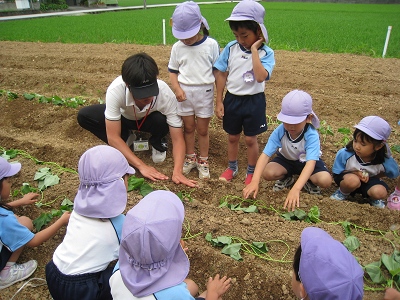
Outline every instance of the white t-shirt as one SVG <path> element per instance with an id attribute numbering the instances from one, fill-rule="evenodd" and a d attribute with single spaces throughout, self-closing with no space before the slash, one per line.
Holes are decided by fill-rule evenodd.
<path id="1" fill-rule="evenodd" d="M 121 115 L 130 120 L 139 120 L 144 118 L 150 106 L 149 114 L 155 111 L 158 111 L 166 116 L 168 125 L 172 127 L 182 127 L 182 121 L 181 117 L 177 115 L 177 101 L 175 95 L 168 85 L 164 81 L 158 80 L 157 81 L 159 88 L 159 95 L 155 97 L 152 103 L 146 106 L 141 110 L 136 106 L 131 93 L 127 87 L 121 76 L 119 76 L 111 83 L 107 90 L 106 97 L 106 101 L 105 118 L 109 120 L 121 120 Z"/>
<path id="2" fill-rule="evenodd" d="M 178 73 L 178 81 L 183 84 L 188 85 L 200 85 L 213 84 L 215 80 L 213 73 L 213 66 L 219 55 L 220 50 L 217 41 L 205 35 L 202 40 L 194 44 L 189 46 L 180 41 L 177 42 L 173 45 L 168 66 L 168 70 L 173 73 Z"/>
<path id="3" fill-rule="evenodd" d="M 56 249 L 53 256 L 53 261 L 61 273 L 68 275 L 75 275 L 100 272 L 106 269 L 110 262 L 118 259 L 120 245 L 116 231 L 113 225 L 109 219 L 88 218 L 80 215 L 74 211 L 72 211 L 67 228 L 67 231 L 63 241 Z"/>

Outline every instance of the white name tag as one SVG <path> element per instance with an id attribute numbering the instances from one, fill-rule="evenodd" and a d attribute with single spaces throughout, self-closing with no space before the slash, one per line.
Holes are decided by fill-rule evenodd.
<path id="1" fill-rule="evenodd" d="M 149 150 L 149 145 L 148 140 L 143 140 L 139 139 L 141 140 L 137 140 L 133 142 L 133 145 L 134 151 L 144 151 Z"/>

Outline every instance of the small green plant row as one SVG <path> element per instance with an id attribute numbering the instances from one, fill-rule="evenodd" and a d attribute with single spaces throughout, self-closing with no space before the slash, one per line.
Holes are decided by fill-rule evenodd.
<path id="1" fill-rule="evenodd" d="M 23 96 L 26 100 L 33 101 L 31 100 L 36 100 L 40 103 L 48 103 L 56 105 L 61 106 L 76 108 L 79 106 L 83 106 L 85 104 L 86 100 L 81 97 L 62 98 L 56 95 L 55 96 L 47 97 L 39 94 L 33 93 L 24 93 Z M 6 96 L 9 101 L 19 98 L 18 94 L 13 92 L 4 90 L 0 90 L 0 96 Z"/>
<path id="2" fill-rule="evenodd" d="M 394 252 L 390 255 L 383 253 L 379 261 L 373 262 L 362 267 L 368 275 L 369 279 L 365 278 L 369 283 L 382 285 L 378 288 L 365 285 L 365 290 L 380 291 L 386 288 L 395 286 L 398 290 L 400 286 L 400 253 L 393 242 L 386 238 L 387 231 L 365 228 L 347 221 L 341 221 L 339 222 L 329 222 L 326 224 L 337 225 L 341 225 L 344 231 L 345 239 L 342 243 L 352 253 L 360 247 L 360 242 L 358 238 L 352 234 L 352 228 L 366 232 L 378 234 L 380 238 L 384 239 L 392 245 Z M 300 209 L 290 212 L 281 212 L 271 206 L 268 207 L 265 203 L 259 200 L 244 199 L 236 196 L 228 196 L 221 198 L 219 208 L 225 207 L 235 211 L 240 210 L 247 213 L 254 213 L 258 212 L 260 208 L 268 209 L 273 211 L 286 220 L 291 221 L 302 221 L 310 223 L 316 223 L 323 222 L 320 218 L 320 212 L 317 206 L 311 207 L 308 213 Z M 223 247 L 221 253 L 228 255 L 237 260 L 243 260 L 239 252 L 242 251 L 256 256 L 263 259 L 279 262 L 291 262 L 285 259 L 287 252 L 285 253 L 283 258 L 275 260 L 267 255 L 268 249 L 265 242 L 255 242 L 251 243 L 238 237 L 232 237 L 222 236 L 213 238 L 210 233 L 206 236 L 206 240 L 216 247 Z M 391 230 L 396 239 L 400 239 L 396 230 Z M 240 203 L 231 203 L 234 200 Z M 242 206 L 244 202 L 248 206 Z"/>

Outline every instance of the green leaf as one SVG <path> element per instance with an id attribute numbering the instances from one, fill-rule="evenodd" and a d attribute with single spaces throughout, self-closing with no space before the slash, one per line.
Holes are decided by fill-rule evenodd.
<path id="1" fill-rule="evenodd" d="M 50 169 L 50 168 L 45 167 L 40 169 L 35 173 L 34 180 L 44 180 L 44 179 L 47 175 L 51 174 Z"/>
<path id="2" fill-rule="evenodd" d="M 19 151 L 14 149 L 10 149 L 10 150 L 5 151 L 5 155 L 9 158 L 7 159 L 10 159 L 14 158 L 18 155 Z"/>
<path id="3" fill-rule="evenodd" d="M 60 179 L 57 175 L 50 175 L 46 176 L 44 180 L 44 185 L 47 187 L 45 188 L 58 184 L 60 180 Z"/>
<path id="4" fill-rule="evenodd" d="M 286 220 L 291 221 L 292 219 L 293 216 L 294 218 L 294 213 L 292 212 L 287 212 L 282 214 L 281 213 L 281 217 L 282 217 Z"/>
<path id="5" fill-rule="evenodd" d="M 382 272 L 380 268 L 381 266 L 381 262 L 379 261 L 375 262 L 373 262 L 365 266 L 365 270 L 370 277 L 373 282 L 376 283 L 382 283 L 386 281 L 385 277 L 384 277 Z"/>
<path id="6" fill-rule="evenodd" d="M 294 214 L 295 217 L 299 220 L 303 220 L 307 215 L 305 211 L 300 209 L 295 209 Z"/>
<path id="7" fill-rule="evenodd" d="M 390 256 L 384 253 L 381 256 L 381 260 L 384 265 L 390 273 L 392 276 L 392 277 L 398 274 L 399 273 L 400 265 L 395 259 L 393 255 L 390 255 Z"/>
<path id="8" fill-rule="evenodd" d="M 138 189 L 142 186 L 144 182 L 144 178 L 139 178 L 135 176 L 130 176 L 128 180 L 128 192 Z"/>
<path id="9" fill-rule="evenodd" d="M 140 187 L 140 194 L 143 196 L 145 196 L 153 191 L 153 189 L 149 184 L 145 183 L 143 183 Z"/>
<path id="10" fill-rule="evenodd" d="M 317 223 L 321 220 L 319 219 L 320 217 L 320 212 L 318 206 L 313 206 L 310 210 L 308 214 L 308 218 L 309 218 L 311 222 L 316 223 Z"/>
<path id="11" fill-rule="evenodd" d="M 39 217 L 33 220 L 33 223 L 35 227 L 37 232 L 39 232 L 43 226 L 44 226 L 50 222 L 52 218 L 52 217 L 51 213 L 42 213 Z"/>
<path id="12" fill-rule="evenodd" d="M 392 151 L 395 152 L 400 153 L 400 145 L 393 145 L 391 148 Z"/>
<path id="13" fill-rule="evenodd" d="M 20 190 L 23 195 L 25 195 L 30 192 L 37 192 L 37 189 L 33 187 L 31 187 L 29 183 L 23 183 L 22 186 L 21 190 Z"/>
<path id="14" fill-rule="evenodd" d="M 26 100 L 31 100 L 35 98 L 36 96 L 36 94 L 32 93 L 24 93 L 23 96 Z"/>
<path id="15" fill-rule="evenodd" d="M 342 226 L 344 230 L 345 236 L 347 237 L 351 235 L 351 223 L 347 221 L 344 221 L 342 224 Z"/>
<path id="16" fill-rule="evenodd" d="M 338 132 L 343 134 L 348 135 L 352 132 L 351 131 L 349 128 L 340 128 L 339 127 Z"/>
<path id="17" fill-rule="evenodd" d="M 253 242 L 251 246 L 251 247 L 256 254 L 264 254 L 268 252 L 268 249 L 265 242 Z"/>
<path id="18" fill-rule="evenodd" d="M 206 241 L 211 242 L 212 238 L 212 234 L 211 233 L 207 233 L 205 237 Z"/>
<path id="19" fill-rule="evenodd" d="M 353 236 L 348 236 L 343 242 L 344 246 L 351 252 L 352 252 L 358 248 L 359 248 L 360 244 L 360 243 L 357 237 Z"/>
<path id="20" fill-rule="evenodd" d="M 68 199 L 69 198 L 64 198 L 64 199 L 61 204 L 61 206 L 73 206 L 73 202 Z"/>
<path id="21" fill-rule="evenodd" d="M 238 253 L 234 253 L 230 255 L 230 257 L 238 261 L 241 261 L 242 259 L 241 254 L 240 256 L 240 252 L 236 252 Z"/>
<path id="22" fill-rule="evenodd" d="M 243 211 L 247 213 L 254 213 L 258 212 L 258 210 L 257 206 L 253 205 L 250 205 L 250 206 L 246 208 L 242 208 Z"/>
<path id="23" fill-rule="evenodd" d="M 218 205 L 219 208 L 228 207 L 228 202 L 226 201 L 222 201 L 224 202 L 221 202 L 219 206 Z"/>
<path id="24" fill-rule="evenodd" d="M 241 243 L 233 243 L 235 244 L 230 244 L 225 246 L 221 251 L 221 253 L 228 255 L 232 257 L 237 257 L 237 253 L 238 255 L 242 245 Z"/>
<path id="25" fill-rule="evenodd" d="M 219 243 L 223 244 L 228 245 L 232 243 L 232 241 L 231 237 L 225 236 L 218 236 L 217 239 L 218 243 Z"/>

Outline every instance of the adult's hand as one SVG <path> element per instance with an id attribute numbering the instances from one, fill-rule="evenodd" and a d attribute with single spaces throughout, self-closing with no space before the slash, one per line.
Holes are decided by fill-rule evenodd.
<path id="1" fill-rule="evenodd" d="M 198 187 L 198 185 L 197 181 L 193 180 L 191 180 L 187 178 L 181 173 L 179 174 L 173 173 L 172 178 L 173 182 L 177 184 L 184 184 L 189 187 Z"/>
<path id="2" fill-rule="evenodd" d="M 169 178 L 166 175 L 158 171 L 153 167 L 145 164 L 143 162 L 138 169 L 139 171 L 144 177 L 149 179 L 153 181 L 162 180 L 166 180 Z"/>

